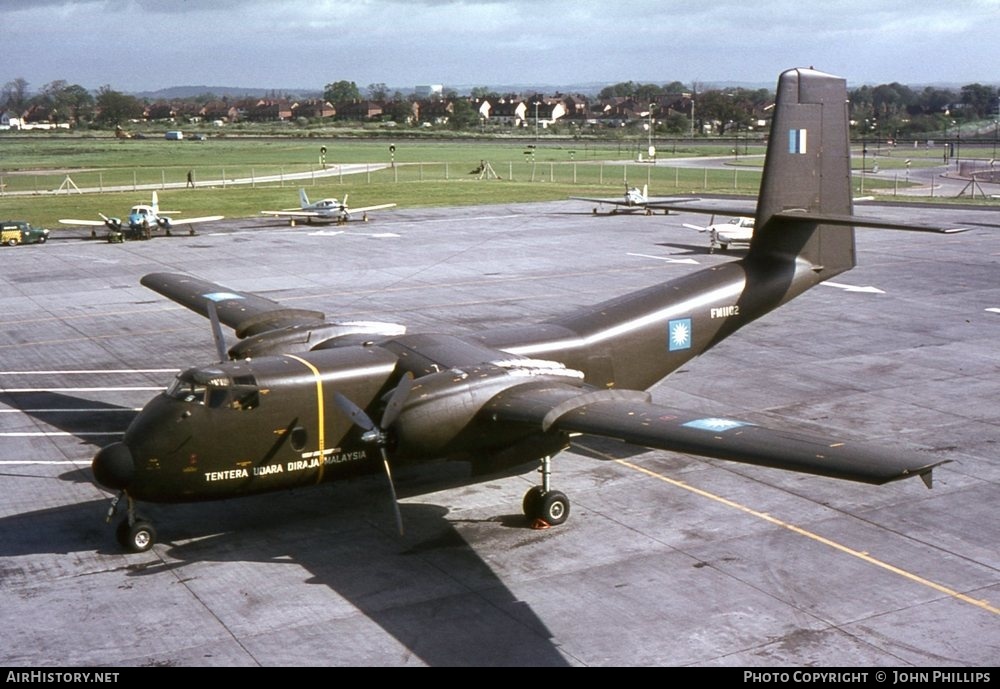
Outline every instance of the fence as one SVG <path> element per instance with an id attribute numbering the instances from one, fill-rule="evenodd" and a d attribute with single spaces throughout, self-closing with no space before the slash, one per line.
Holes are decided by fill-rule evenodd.
<path id="1" fill-rule="evenodd" d="M 265 169 L 235 166 L 202 166 L 195 168 L 152 168 L 81 170 L 57 173 L 11 174 L 0 176 L 0 194 L 64 194 L 182 188 L 189 185 L 188 172 L 195 187 L 225 188 L 232 185 L 268 186 L 273 187 L 314 185 L 320 182 L 350 184 L 397 184 L 423 182 L 445 182 L 480 179 L 527 183 L 548 183 L 566 185 L 623 187 L 647 185 L 661 194 L 670 189 L 682 193 L 716 192 L 755 193 L 760 181 L 760 167 L 734 165 L 722 167 L 669 167 L 661 161 L 657 164 L 633 162 L 537 162 L 530 160 L 514 160 L 495 163 L 481 160 L 478 165 L 449 162 L 427 162 L 387 164 L 361 164 L 323 167 L 306 165 Z"/>

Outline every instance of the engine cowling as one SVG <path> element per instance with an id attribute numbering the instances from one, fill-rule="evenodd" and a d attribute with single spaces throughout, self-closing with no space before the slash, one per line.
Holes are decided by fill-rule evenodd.
<path id="1" fill-rule="evenodd" d="M 499 393 L 521 385 L 543 384 L 551 379 L 583 386 L 583 374 L 554 362 L 525 359 L 514 359 L 452 369 L 417 378 L 397 421 L 391 427 L 394 459 L 404 460 L 488 452 L 497 447 L 509 446 L 515 439 L 516 430 L 506 426 L 497 428 L 480 414 L 486 404 Z M 540 430 L 524 429 L 526 435 Z"/>
<path id="2" fill-rule="evenodd" d="M 364 341 L 387 337 L 395 337 L 405 333 L 405 326 L 391 323 L 368 321 L 354 321 L 334 323 L 317 323 L 289 326 L 247 337 L 229 349 L 229 356 L 235 360 L 254 358 L 276 354 L 296 353 L 357 344 Z"/>

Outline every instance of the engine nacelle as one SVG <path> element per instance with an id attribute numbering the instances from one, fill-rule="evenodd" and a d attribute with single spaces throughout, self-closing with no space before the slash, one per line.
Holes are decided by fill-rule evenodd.
<path id="1" fill-rule="evenodd" d="M 368 321 L 353 321 L 334 323 L 317 323 L 289 326 L 247 337 L 229 349 L 229 356 L 235 360 L 254 358 L 276 354 L 296 353 L 356 344 L 375 339 L 398 336 L 405 333 L 405 326 L 391 323 Z"/>
<path id="2" fill-rule="evenodd" d="M 510 426 L 498 428 L 480 415 L 483 407 L 499 393 L 517 386 L 543 383 L 553 380 L 583 385 L 583 374 L 554 362 L 525 359 L 513 359 L 461 368 L 454 368 L 417 379 L 397 420 L 390 429 L 394 444 L 392 457 L 402 460 L 432 457 L 446 457 L 471 453 L 488 452 L 497 447 L 509 446 L 514 440 Z M 526 429 L 526 433 L 537 433 L 539 428 Z"/>

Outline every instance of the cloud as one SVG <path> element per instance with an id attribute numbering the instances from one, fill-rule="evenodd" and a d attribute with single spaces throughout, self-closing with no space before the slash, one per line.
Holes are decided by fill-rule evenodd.
<path id="1" fill-rule="evenodd" d="M 938 81 L 990 83 L 1000 50 L 993 36 L 1000 35 L 1000 0 L 967 0 L 958 6 L 925 0 L 848 0 L 829 2 L 716 0 L 711 3 L 635 0 L 616 6 L 590 0 L 300 0 L 215 0 L 209 3 L 190 0 L 21 0 L 3 11 L 5 51 L 25 59 L 0 68 L 0 83 L 21 75 L 36 85 L 60 78 L 91 87 L 107 83 L 126 91 L 182 84 L 319 88 L 338 79 L 403 87 L 423 82 L 456 85 L 554 84 L 638 80 L 665 83 L 675 80 L 770 82 L 786 67 L 811 65 L 846 76 L 850 81 L 921 83 Z"/>

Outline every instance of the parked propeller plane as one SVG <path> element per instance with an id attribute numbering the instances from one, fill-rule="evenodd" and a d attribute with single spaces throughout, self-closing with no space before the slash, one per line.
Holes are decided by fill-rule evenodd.
<path id="1" fill-rule="evenodd" d="M 755 218 L 746 216 L 738 216 L 725 222 L 715 223 L 714 216 L 706 227 L 687 223 L 683 226 L 701 232 L 709 232 L 710 252 L 717 250 L 727 251 L 731 245 L 748 246 L 752 238 L 754 228 Z"/>
<path id="2" fill-rule="evenodd" d="M 168 237 L 177 225 L 190 225 L 221 220 L 224 216 L 220 215 L 181 219 L 168 217 L 179 211 L 164 211 L 159 209 L 157 192 L 153 190 L 150 204 L 137 204 L 133 206 L 125 220 L 100 214 L 102 221 L 77 219 L 59 219 L 60 223 L 67 225 L 97 227 L 106 227 L 108 231 L 108 242 L 115 242 L 127 239 L 150 239 L 153 231 L 162 229 Z M 194 234 L 194 228 L 189 226 L 189 234 Z M 96 232 L 92 229 L 92 237 L 96 237 Z"/>
<path id="3" fill-rule="evenodd" d="M 652 214 L 655 206 L 651 205 L 654 201 L 648 197 L 648 185 L 644 185 L 642 189 L 635 187 L 630 187 L 626 185 L 624 195 L 622 199 L 608 198 L 576 197 L 570 197 L 571 200 L 586 201 L 599 204 L 593 208 L 593 214 L 597 215 L 600 205 L 606 204 L 613 206 L 609 213 L 614 214 L 621 212 L 632 212 L 641 211 L 648 215 Z M 659 203 L 671 202 L 678 203 L 697 199 L 659 199 Z M 670 212 L 664 208 L 665 213 Z"/>
<path id="4" fill-rule="evenodd" d="M 119 441 L 102 448 L 91 462 L 95 480 L 116 493 L 108 519 L 123 496 L 128 509 L 116 532 L 122 545 L 133 552 L 150 548 L 157 537 L 153 524 L 136 513 L 136 501 L 165 503 L 220 499 L 297 487 L 363 474 L 384 474 L 393 488 L 391 470 L 445 459 L 462 464 L 470 483 L 540 467 L 541 481 L 524 495 L 523 512 L 536 525 L 560 525 L 570 514 L 570 499 L 552 486 L 551 458 L 568 447 L 573 435 L 592 434 L 654 448 L 874 484 L 920 475 L 929 488 L 937 460 L 903 450 L 888 451 L 840 436 L 827 439 L 655 404 L 644 390 L 759 317 L 855 265 L 854 226 L 944 230 L 852 216 L 845 80 L 807 68 L 782 73 L 756 216 L 756 232 L 746 256 L 531 326 L 491 330 L 463 336 L 432 333 L 408 334 L 392 323 L 328 323 L 320 312 L 285 307 L 271 300 L 185 275 L 157 273 L 144 276 L 142 284 L 211 320 L 219 362 L 184 370 L 166 391 L 148 402 Z M 241 341 L 227 350 L 220 325 L 232 327 Z"/>
<path id="5" fill-rule="evenodd" d="M 290 226 L 294 226 L 299 219 L 305 219 L 305 222 L 310 223 L 314 220 L 343 224 L 351 219 L 352 214 L 361 214 L 363 222 L 368 222 L 368 212 L 395 207 L 396 203 L 388 203 L 356 208 L 350 208 L 347 204 L 347 197 L 346 193 L 342 202 L 332 197 L 310 203 L 305 189 L 300 189 L 300 207 L 272 211 L 266 210 L 260 212 L 265 215 L 284 217 L 288 217 Z"/>

